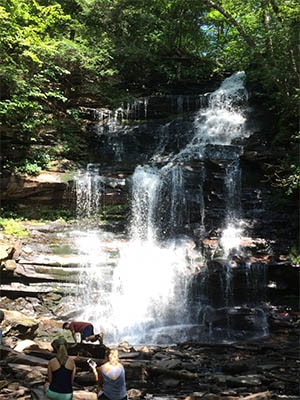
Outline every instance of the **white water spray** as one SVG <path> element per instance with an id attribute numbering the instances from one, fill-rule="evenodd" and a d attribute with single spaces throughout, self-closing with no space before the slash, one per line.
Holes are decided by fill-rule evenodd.
<path id="1" fill-rule="evenodd" d="M 209 95 L 209 106 L 205 109 L 200 109 L 195 118 L 195 123 L 196 133 L 191 142 L 174 157 L 174 161 L 186 161 L 192 159 L 203 159 L 206 145 L 216 145 L 229 146 L 237 139 L 242 139 L 248 137 L 251 133 L 245 126 L 246 119 L 243 111 L 242 104 L 248 99 L 248 94 L 244 84 L 245 73 L 241 71 L 224 80 L 219 89 Z"/>

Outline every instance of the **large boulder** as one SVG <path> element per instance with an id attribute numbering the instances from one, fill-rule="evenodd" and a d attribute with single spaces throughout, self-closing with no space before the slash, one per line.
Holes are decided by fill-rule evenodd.
<path id="1" fill-rule="evenodd" d="M 3 310 L 4 314 L 4 319 L 1 325 L 2 327 L 4 337 L 9 331 L 9 336 L 14 338 L 23 339 L 32 339 L 36 336 L 36 332 L 38 328 L 39 324 L 38 320 L 23 313 L 18 311 L 10 310 Z"/>

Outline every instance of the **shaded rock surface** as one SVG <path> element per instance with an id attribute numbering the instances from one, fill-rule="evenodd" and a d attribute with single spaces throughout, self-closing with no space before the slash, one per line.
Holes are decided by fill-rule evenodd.
<path id="1" fill-rule="evenodd" d="M 272 333 L 268 339 L 237 344 L 215 345 L 191 342 L 186 342 L 171 346 L 133 346 L 125 342 L 118 345 L 121 360 L 125 367 L 129 398 L 154 398 L 185 399 L 189 397 L 193 399 L 224 399 L 228 400 L 249 398 L 258 399 L 297 399 L 299 394 L 299 339 L 298 335 L 299 323 L 297 314 L 291 313 L 283 319 L 274 319 Z M 53 357 L 53 352 L 49 341 L 40 341 L 38 335 L 34 341 L 24 343 L 20 341 L 14 346 L 4 345 L 11 340 L 8 334 L 4 339 L 4 344 L 0 346 L 1 359 L 0 392 L 0 399 L 43 399 L 42 390 L 46 375 L 46 368 L 48 360 Z M 75 346 L 69 341 L 69 352 L 75 360 L 77 367 L 77 373 L 74 387 L 76 400 L 80 398 L 86 399 L 93 398 L 96 386 L 91 372 L 86 361 L 91 357 L 100 365 L 104 360 L 97 357 L 96 345 L 83 344 Z M 40 393 L 40 397 L 34 397 L 36 393 Z"/>
<path id="2" fill-rule="evenodd" d="M 243 213 L 243 218 L 252 237 L 264 239 L 270 252 L 277 257 L 288 252 L 298 234 L 299 228 L 297 201 L 292 200 L 290 204 L 280 204 L 272 195 L 273 188 L 266 178 L 266 166 L 277 160 L 279 155 L 269 151 L 273 135 L 271 129 L 270 116 L 263 115 L 263 111 L 248 107 L 246 111 L 248 128 L 252 131 L 252 135 L 242 141 L 237 139 L 231 146 L 208 145 L 201 157 L 197 151 L 191 160 L 182 159 L 178 160 L 182 167 L 184 179 L 186 183 L 186 202 L 188 209 L 177 233 L 188 233 L 199 245 L 204 239 L 211 240 L 220 227 L 220 222 L 225 218 L 226 200 L 224 193 L 224 176 L 227 168 L 232 161 L 232 154 L 238 155 L 242 178 L 241 202 Z M 189 143 L 195 132 L 194 120 L 196 111 L 208 105 L 206 93 L 198 96 L 171 96 L 140 99 L 125 112 L 119 110 L 115 116 L 111 110 L 93 109 L 81 109 L 82 123 L 86 126 L 89 163 L 98 165 L 102 184 L 102 203 L 107 207 L 116 206 L 114 216 L 118 214 L 121 230 L 127 224 L 132 174 L 138 165 L 150 164 L 161 167 Z M 36 177 L 11 175 L 7 170 L 0 175 L 0 199 L 3 206 L 29 212 L 37 216 L 44 207 L 76 213 L 76 197 L 75 192 L 77 171 L 70 171 L 68 164 L 62 161 L 61 165 L 47 172 L 43 172 Z M 205 218 L 205 234 L 203 230 L 203 214 Z M 174 228 L 167 227 L 166 235 L 175 232 L 167 232 Z M 204 204 L 202 216 L 199 211 Z M 82 165 L 83 170 L 88 166 Z M 215 83 L 210 90 L 214 90 Z M 201 185 L 203 193 L 199 191 Z M 164 220 L 162 226 L 168 222 Z"/>
<path id="3" fill-rule="evenodd" d="M 276 306 L 270 307 L 268 315 L 269 335 L 262 339 L 225 344 L 203 343 L 194 340 L 172 345 L 150 346 L 138 346 L 125 342 L 118 345 L 121 358 L 126 370 L 129 398 L 144 398 L 232 400 L 248 399 L 253 400 L 295 400 L 299 398 L 299 328 L 300 314 L 296 302 L 290 303 L 278 296 L 278 291 L 295 297 L 299 291 L 294 282 L 289 283 L 285 268 L 293 270 L 293 279 L 299 279 L 297 266 L 277 263 L 270 259 L 269 274 L 273 281 L 284 282 L 277 291 L 277 301 Z M 5 318 L 1 325 L 3 335 L 0 366 L 0 400 L 19 399 L 43 399 L 43 385 L 45 381 L 47 361 L 53 356 L 52 341 L 62 334 L 62 324 L 65 317 L 72 318 L 72 313 L 66 305 L 68 296 L 76 289 L 76 284 L 72 280 L 72 271 L 79 267 L 75 258 L 64 255 L 53 254 L 50 237 L 58 229 L 66 229 L 57 223 L 35 227 L 31 226 L 33 236 L 17 240 L 1 235 L 1 288 L 0 309 L 4 310 Z M 75 347 L 69 335 L 69 351 L 75 359 L 78 370 L 74 387 L 75 391 L 74 399 L 95 399 L 95 382 L 86 362 L 91 356 L 99 363 L 103 362 L 101 346 L 85 344 Z M 223 260 L 215 260 L 211 265 L 212 270 L 217 271 Z M 70 270 L 68 280 L 61 279 L 55 268 L 61 269 L 66 276 Z M 16 268 L 7 268 L 4 262 L 14 259 L 16 263 Z"/>

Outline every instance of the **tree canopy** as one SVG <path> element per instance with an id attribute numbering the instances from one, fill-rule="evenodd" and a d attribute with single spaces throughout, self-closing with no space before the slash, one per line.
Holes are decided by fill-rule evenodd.
<path id="1" fill-rule="evenodd" d="M 298 0 L 155 0 L 148 2 L 141 0 L 0 0 L 0 20 L 1 24 L 0 41 L 0 123 L 3 167 L 9 168 L 18 164 L 20 169 L 25 163 L 35 165 L 36 169 L 45 167 L 54 150 L 46 152 L 33 151 L 44 131 L 53 132 L 56 142 L 60 144 L 60 156 L 78 157 L 74 134 L 80 131 L 76 108 L 88 99 L 104 106 L 114 107 L 125 97 L 167 92 L 178 82 L 183 86 L 188 82 L 201 82 L 243 69 L 255 94 L 271 110 L 276 121 L 273 142 L 275 146 L 286 146 L 287 154 L 276 167 L 280 172 L 275 183 L 292 192 L 299 184 L 298 147 L 299 65 L 299 52 L 298 47 L 300 6 Z M 19 147 L 7 155 L 7 145 L 13 139 Z"/>

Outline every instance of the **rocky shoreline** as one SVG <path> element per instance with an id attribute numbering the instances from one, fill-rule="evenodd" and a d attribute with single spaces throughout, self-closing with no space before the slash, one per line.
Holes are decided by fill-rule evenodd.
<path id="1" fill-rule="evenodd" d="M 268 317 L 269 332 L 267 336 L 256 340 L 226 343 L 203 343 L 195 341 L 187 341 L 170 345 L 136 345 L 125 342 L 118 344 L 121 360 L 126 370 L 128 394 L 130 399 L 240 400 L 299 400 L 299 336 L 300 316 L 299 309 L 294 301 L 293 305 L 282 304 L 270 309 Z M 62 333 L 61 327 L 64 317 L 72 318 L 72 311 L 66 312 L 64 297 L 73 290 L 72 275 L 76 262 L 70 257 L 65 258 L 65 265 L 60 257 L 56 262 L 49 245 L 49 234 L 57 228 L 57 223 L 50 226 L 35 228 L 30 226 L 30 239 L 14 239 L 5 235 L 1 235 L 1 288 L 0 307 L 4 312 L 5 318 L 1 325 L 3 336 L 0 348 L 0 400 L 18 399 L 23 400 L 35 399 L 42 400 L 48 360 L 53 357 L 52 340 Z M 74 388 L 74 399 L 96 399 L 96 386 L 86 360 L 92 356 L 99 364 L 103 361 L 99 353 L 99 345 L 84 345 L 76 348 L 69 337 L 69 353 L 74 357 L 77 367 L 77 373 Z M 68 280 L 61 279 L 68 270 Z"/>
<path id="2" fill-rule="evenodd" d="M 274 315 L 270 320 L 270 337 L 249 342 L 225 344 L 215 344 L 191 342 L 178 343 L 171 346 L 134 346 L 125 342 L 118 345 L 121 360 L 125 367 L 128 393 L 130 399 L 182 399 L 227 400 L 254 399 L 258 400 L 269 399 L 277 400 L 282 399 L 297 400 L 299 395 L 299 314 L 295 312 L 287 314 Z M 45 382 L 47 362 L 54 355 L 50 342 L 42 341 L 37 337 L 32 340 L 21 338 L 29 336 L 23 325 L 19 324 L 4 337 L 1 349 L 0 400 L 18 399 L 22 400 L 35 399 L 43 400 L 43 386 Z M 74 399 L 96 399 L 95 390 L 96 386 L 86 360 L 92 356 L 99 364 L 103 361 L 99 356 L 100 345 L 75 345 L 69 342 L 69 353 L 74 357 L 77 367 L 77 371 L 74 388 Z M 12 314 L 5 310 L 6 324 L 11 322 Z M 43 324 L 52 322 L 44 319 Z"/>

